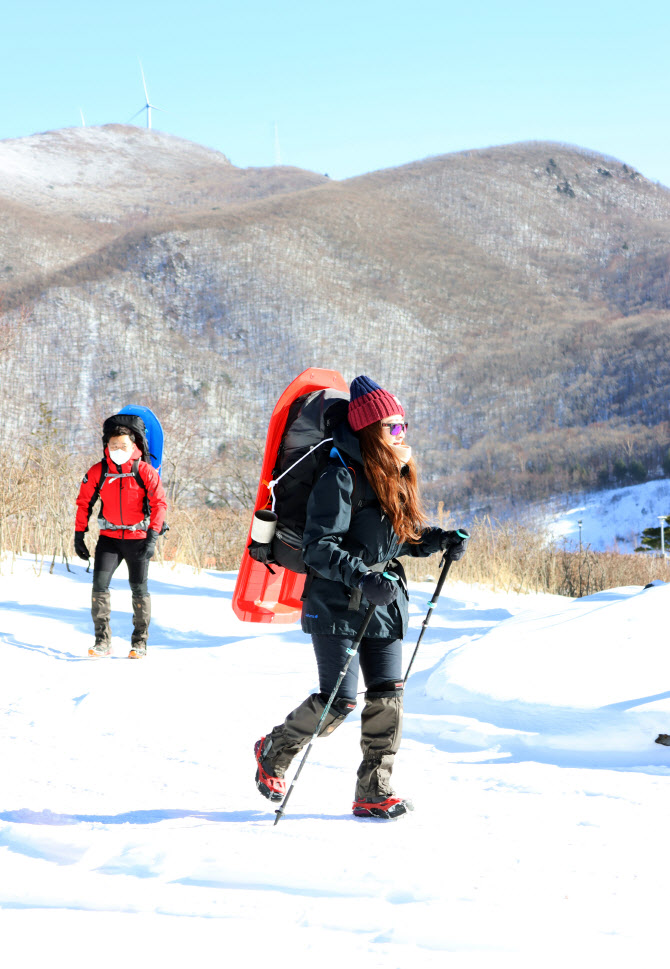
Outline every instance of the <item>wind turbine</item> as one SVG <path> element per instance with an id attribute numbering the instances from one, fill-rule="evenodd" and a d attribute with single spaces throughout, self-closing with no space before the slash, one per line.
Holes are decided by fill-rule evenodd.
<path id="1" fill-rule="evenodd" d="M 140 60 L 140 67 L 145 97 L 145 105 L 136 112 L 132 117 L 129 122 L 130 123 L 139 115 L 146 110 L 147 114 L 147 123 L 146 125 L 147 129 L 151 129 L 151 110 L 162 110 L 150 103 L 144 74 L 141 62 Z"/>

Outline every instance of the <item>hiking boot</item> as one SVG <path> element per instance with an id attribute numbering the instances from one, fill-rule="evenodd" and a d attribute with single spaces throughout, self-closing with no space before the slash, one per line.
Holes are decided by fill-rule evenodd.
<path id="1" fill-rule="evenodd" d="M 128 655 L 128 659 L 135 659 L 142 658 L 146 657 L 147 650 L 146 644 L 139 643 L 132 646 Z"/>
<path id="2" fill-rule="evenodd" d="M 111 643 L 104 642 L 96 642 L 89 648 L 88 653 L 89 657 L 96 658 L 101 658 L 110 656 L 112 651 Z"/>
<path id="3" fill-rule="evenodd" d="M 286 793 L 286 783 L 283 777 L 274 776 L 264 767 L 262 758 L 265 746 L 266 737 L 262 737 L 254 746 L 257 768 L 255 779 L 257 788 L 262 795 L 272 801 L 282 801 Z"/>
<path id="4" fill-rule="evenodd" d="M 356 817 L 383 820 L 395 820 L 413 809 L 413 804 L 410 800 L 395 797 L 375 798 L 367 800 L 363 798 L 356 799 L 352 807 L 353 813 Z"/>

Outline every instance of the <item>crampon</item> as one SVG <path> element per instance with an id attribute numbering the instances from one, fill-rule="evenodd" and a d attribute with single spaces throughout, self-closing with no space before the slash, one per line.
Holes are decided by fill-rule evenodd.
<path id="1" fill-rule="evenodd" d="M 395 797 L 390 797 L 384 800 L 367 800 L 361 797 L 354 802 L 352 810 L 355 817 L 382 820 L 395 820 L 413 809 L 413 803 L 408 800 Z"/>
<path id="2" fill-rule="evenodd" d="M 282 801 L 286 793 L 286 781 L 282 778 L 270 775 L 263 767 L 262 758 L 265 737 L 263 737 L 254 744 L 254 746 L 257 768 L 255 779 L 257 788 L 262 795 L 272 801 Z"/>

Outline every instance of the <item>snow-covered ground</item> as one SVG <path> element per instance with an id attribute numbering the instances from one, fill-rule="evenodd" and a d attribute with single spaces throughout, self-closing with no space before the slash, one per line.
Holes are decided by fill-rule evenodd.
<path id="1" fill-rule="evenodd" d="M 659 526 L 659 516 L 670 515 L 670 479 L 662 479 L 628 487 L 591 493 L 562 500 L 555 499 L 535 509 L 533 515 L 547 530 L 552 537 L 572 547 L 579 546 L 579 521 L 582 520 L 582 544 L 596 551 L 607 551 L 632 552 L 639 543 L 642 532 L 647 528 Z M 666 527 L 667 549 L 670 553 L 670 528 Z"/>
<path id="2" fill-rule="evenodd" d="M 317 685 L 310 645 L 297 627 L 242 624 L 231 613 L 234 574 L 152 567 L 154 619 L 149 657 L 127 662 L 131 597 L 124 577 L 113 580 L 114 658 L 88 660 L 90 576 L 80 567 L 37 575 L 25 560 L 0 574 L 0 729 L 3 769 L 0 802 L 0 938 L 7 967 L 229 966 L 355 966 L 400 969 L 445 966 L 587 966 L 595 958 L 626 967 L 643 958 L 661 966 L 667 958 L 667 828 L 670 805 L 670 749 L 653 743 L 657 732 L 670 732 L 670 654 L 667 637 L 670 586 L 611 590 L 582 600 L 497 594 L 456 583 L 447 586 L 423 642 L 407 692 L 404 739 L 395 773 L 397 790 L 415 800 L 416 812 L 394 823 L 355 820 L 350 812 L 358 753 L 358 714 L 315 745 L 280 825 L 254 785 L 253 742 Z M 415 584 L 411 587 L 413 627 L 405 647 L 409 660 L 433 585 Z"/>

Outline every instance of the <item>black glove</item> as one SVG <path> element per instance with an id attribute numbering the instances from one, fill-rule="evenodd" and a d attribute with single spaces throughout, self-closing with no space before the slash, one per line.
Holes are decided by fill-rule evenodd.
<path id="1" fill-rule="evenodd" d="M 272 555 L 272 543 L 261 543 L 252 539 L 247 547 L 250 555 L 253 559 L 265 565 L 274 564 L 275 561 Z"/>
<path id="2" fill-rule="evenodd" d="M 446 552 L 450 560 L 457 561 L 462 558 L 466 551 L 470 536 L 469 532 L 464 529 L 444 531 L 441 544 L 442 550 Z"/>
<path id="3" fill-rule="evenodd" d="M 85 533 L 84 531 L 75 531 L 74 536 L 74 548 L 77 555 L 79 557 L 85 561 L 89 560 L 90 556 L 84 539 Z"/>
<path id="4" fill-rule="evenodd" d="M 155 551 L 157 540 L 159 536 L 157 531 L 153 530 L 149 530 L 144 544 L 143 556 L 144 560 L 150 560 L 153 556 Z"/>
<path id="5" fill-rule="evenodd" d="M 367 599 L 369 603 L 380 606 L 388 605 L 397 599 L 399 587 L 399 579 L 391 573 L 383 573 L 370 571 L 364 575 L 358 584 L 358 588 L 362 591 L 363 596 Z"/>

